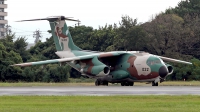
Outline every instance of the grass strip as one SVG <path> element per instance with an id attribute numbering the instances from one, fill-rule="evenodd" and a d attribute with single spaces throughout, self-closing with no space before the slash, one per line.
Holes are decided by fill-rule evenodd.
<path id="1" fill-rule="evenodd" d="M 70 82 L 62 83 L 51 83 L 35 82 L 26 83 L 28 82 L 9 83 L 6 83 L 0 82 L 0 87 L 20 87 L 24 86 L 28 87 L 35 86 L 93 86 L 95 85 L 94 82 L 74 82 L 72 83 L 73 82 L 68 83 Z M 159 86 L 200 86 L 200 81 L 165 81 L 167 82 L 159 83 Z M 138 82 L 135 82 L 134 85 L 137 86 L 151 86 L 151 84 L 142 83 Z M 120 86 L 120 84 L 113 84 L 109 83 L 109 86 Z"/>
<path id="2" fill-rule="evenodd" d="M 156 96 L 151 95 L 147 96 L 0 96 L 0 112 L 147 112 L 145 111 L 152 112 L 158 111 L 167 112 L 200 112 L 200 96 L 185 95 L 181 96 L 160 95 Z"/>

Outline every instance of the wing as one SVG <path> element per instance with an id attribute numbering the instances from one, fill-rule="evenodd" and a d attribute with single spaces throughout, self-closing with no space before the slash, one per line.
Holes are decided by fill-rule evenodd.
<path id="1" fill-rule="evenodd" d="M 178 63 L 189 64 L 193 64 L 190 62 L 184 61 L 170 58 L 159 56 L 158 57 L 165 61 L 173 62 Z"/>
<path id="2" fill-rule="evenodd" d="M 125 53 L 121 52 L 106 52 L 104 53 L 95 53 L 90 55 L 86 55 L 73 57 L 68 58 L 56 59 L 42 61 L 32 62 L 23 63 L 11 65 L 12 66 L 22 66 L 20 67 L 28 66 L 39 65 L 50 64 L 54 63 L 67 62 L 78 60 L 82 60 L 91 59 L 96 56 L 99 58 L 107 57 L 118 56 Z"/>

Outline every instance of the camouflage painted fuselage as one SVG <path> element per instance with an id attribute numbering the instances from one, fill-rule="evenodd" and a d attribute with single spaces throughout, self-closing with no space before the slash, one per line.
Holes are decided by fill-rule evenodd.
<path id="1" fill-rule="evenodd" d="M 86 76 L 94 78 L 98 78 L 100 77 L 104 80 L 106 80 L 110 82 L 119 82 L 123 80 L 136 81 L 153 81 L 157 79 L 158 78 L 166 78 L 164 77 L 168 74 L 161 75 L 161 73 L 159 76 L 159 71 L 163 66 L 167 68 L 164 63 L 161 59 L 153 55 L 146 53 L 141 53 L 118 51 L 114 51 L 116 52 L 110 52 L 106 54 L 96 53 L 92 53 L 97 55 L 92 57 L 94 58 L 89 59 L 79 58 L 79 60 L 72 61 L 67 63 L 74 68 Z M 91 53 L 92 52 L 76 51 L 74 52 L 79 52 L 83 55 L 81 56 L 90 55 Z M 64 58 L 68 56 L 67 53 L 63 53 L 62 57 L 60 58 Z M 105 67 L 107 67 L 109 71 L 102 73 L 103 72 Z M 51 63 L 56 62 L 61 62 L 59 61 L 55 60 Z M 33 61 L 32 65 L 35 65 Z"/>
<path id="2" fill-rule="evenodd" d="M 192 63 L 174 59 L 154 55 L 147 53 L 135 51 L 119 51 L 105 52 L 101 52 L 89 51 L 83 50 L 76 46 L 73 41 L 71 35 L 67 26 L 64 19 L 70 20 L 77 21 L 72 19 L 66 18 L 63 16 L 58 17 L 37 19 L 35 20 L 48 20 L 50 24 L 51 28 L 52 34 L 57 51 L 56 54 L 62 59 L 44 60 L 46 61 L 31 62 L 11 65 L 14 66 L 25 66 L 40 65 L 54 63 L 66 63 L 80 72 L 84 75 L 89 77 L 101 79 L 103 81 L 114 83 L 115 82 L 121 82 L 125 81 L 130 82 L 141 81 L 154 82 L 156 83 L 160 81 L 165 79 L 167 75 L 172 74 L 173 70 L 172 66 L 166 64 L 162 61 L 165 60 L 175 62 L 188 64 L 192 64 Z M 24 20 L 27 21 L 33 21 L 31 20 Z M 131 85 L 133 84 L 128 84 Z"/>
<path id="3" fill-rule="evenodd" d="M 81 59 L 78 61 L 68 62 L 69 66 L 70 65 L 77 70 L 83 74 L 81 75 L 85 75 L 89 77 L 97 78 L 101 77 L 102 80 L 105 80 L 109 82 L 120 82 L 126 80 L 135 82 L 136 81 L 154 81 L 159 78 L 165 78 L 168 73 L 167 68 L 162 60 L 156 56 L 152 55 L 148 53 L 139 53 L 132 51 L 134 52 L 118 51 L 114 51 L 106 54 L 96 53 L 98 55 L 89 60 Z M 72 51 L 71 53 L 75 52 L 74 53 L 75 56 L 81 56 L 85 55 L 96 54 L 95 53 L 88 51 L 89 52 L 83 51 Z M 159 71 L 161 67 L 165 67 L 167 73 L 161 76 L 160 75 Z M 109 72 L 103 72 L 105 67 L 109 68 Z M 66 59 L 67 55 L 66 56 L 62 55 Z"/>

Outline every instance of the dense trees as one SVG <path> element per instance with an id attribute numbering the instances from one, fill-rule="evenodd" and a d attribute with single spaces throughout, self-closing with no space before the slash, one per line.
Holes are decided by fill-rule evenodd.
<path id="1" fill-rule="evenodd" d="M 21 57 L 18 53 L 14 52 L 15 49 L 13 49 L 14 45 L 13 40 L 13 35 L 11 36 L 6 36 L 8 37 L 0 41 L 0 81 L 18 81 L 20 79 L 20 75 L 22 71 L 23 70 L 19 67 L 14 67 L 8 66 L 13 64 L 16 63 L 20 63 L 22 62 L 22 58 Z"/>
<path id="2" fill-rule="evenodd" d="M 169 14 L 175 14 L 184 20 L 183 24 L 182 25 L 182 30 L 178 30 L 181 32 L 182 43 L 181 41 L 182 47 L 181 45 L 182 49 L 181 53 L 184 54 L 191 55 L 197 58 L 200 58 L 200 28 L 199 30 L 200 22 L 200 1 L 198 0 L 187 0 L 179 2 L 177 7 L 168 9 L 166 11 L 164 14 L 168 15 Z"/>
<path id="3" fill-rule="evenodd" d="M 133 19 L 128 16 L 122 16 L 121 20 L 119 24 L 115 23 L 111 25 L 106 24 L 106 25 L 97 29 L 93 29 L 92 27 L 85 26 L 81 26 L 69 27 L 72 36 L 75 44 L 79 46 L 80 48 L 85 49 L 97 51 L 131 50 L 137 50 L 149 52 L 153 54 L 165 56 L 173 58 L 181 59 L 193 62 L 193 65 L 188 65 L 169 63 L 174 66 L 174 73 L 168 77 L 168 80 L 200 80 L 200 27 L 200 0 L 186 0 L 178 3 L 178 7 L 166 9 L 166 11 L 159 14 L 146 23 L 138 24 L 137 19 Z M 26 51 L 27 42 L 25 37 L 20 37 L 13 41 L 14 36 L 12 33 L 4 39 L 0 39 L 0 81 L 25 81 L 30 82 L 34 81 L 45 82 L 66 82 L 69 76 L 74 77 L 80 77 L 80 73 L 70 67 L 66 65 L 60 67 L 59 64 L 53 64 L 42 66 L 27 67 L 23 68 L 15 67 L 8 66 L 15 63 L 44 60 L 49 59 L 54 59 L 58 58 L 54 52 L 56 51 L 52 37 L 46 39 L 46 42 L 39 42 L 33 47 Z"/>
<path id="4" fill-rule="evenodd" d="M 170 55 L 180 54 L 181 47 L 180 44 L 182 44 L 183 40 L 181 37 L 182 29 L 183 19 L 180 17 L 174 14 L 170 14 L 166 15 L 159 15 L 155 17 L 155 19 L 148 23 L 143 24 L 142 26 L 147 33 L 148 31 L 148 34 L 146 38 L 147 38 L 151 41 L 148 41 L 147 46 L 148 44 L 148 50 L 152 53 L 160 55 L 165 55 L 172 56 Z"/>
<path id="5" fill-rule="evenodd" d="M 16 48 L 13 50 L 17 53 L 19 53 L 22 58 L 23 62 L 24 62 L 28 61 L 26 60 L 29 59 L 31 55 L 30 55 L 28 51 L 26 51 L 26 48 L 28 44 L 26 41 L 26 38 L 24 37 L 21 37 L 17 38 L 18 39 L 14 42 L 14 46 L 12 47 Z"/>
<path id="6" fill-rule="evenodd" d="M 176 14 L 183 18 L 185 16 L 189 14 L 191 16 L 199 16 L 200 12 L 200 1 L 198 0 L 183 0 L 179 2 L 177 7 L 173 8 L 167 9 L 165 13 L 168 14 Z"/>
<path id="7" fill-rule="evenodd" d="M 146 38 L 146 33 L 142 28 L 141 26 L 137 24 L 137 19 L 134 19 L 134 20 L 128 16 L 122 16 L 122 20 L 119 23 L 119 27 L 115 28 L 116 30 L 116 35 L 114 39 L 114 43 L 113 43 L 116 51 L 117 50 L 146 50 L 146 44 L 145 46 L 146 41 L 145 36 Z"/>

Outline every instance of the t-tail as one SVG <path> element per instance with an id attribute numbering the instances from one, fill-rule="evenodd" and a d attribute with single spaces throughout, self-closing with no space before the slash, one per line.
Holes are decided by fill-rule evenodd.
<path id="1" fill-rule="evenodd" d="M 51 17 L 38 19 L 24 20 L 21 21 L 33 21 L 44 20 L 48 20 L 50 24 L 52 35 L 54 39 L 54 41 L 57 51 L 68 51 L 77 50 L 81 50 L 80 48 L 75 45 L 72 39 L 71 35 L 69 31 L 69 29 L 65 21 L 65 20 L 74 21 L 80 21 L 78 20 L 71 19 L 68 17 L 69 18 L 62 16 L 55 16 Z"/>
<path id="2" fill-rule="evenodd" d="M 73 41 L 69 30 L 66 23 L 64 18 L 62 16 L 59 21 L 59 19 L 57 20 L 49 20 L 50 26 L 51 26 L 52 36 L 53 36 L 57 51 L 67 51 L 76 50 L 80 50 L 80 48 L 75 45 Z"/>

